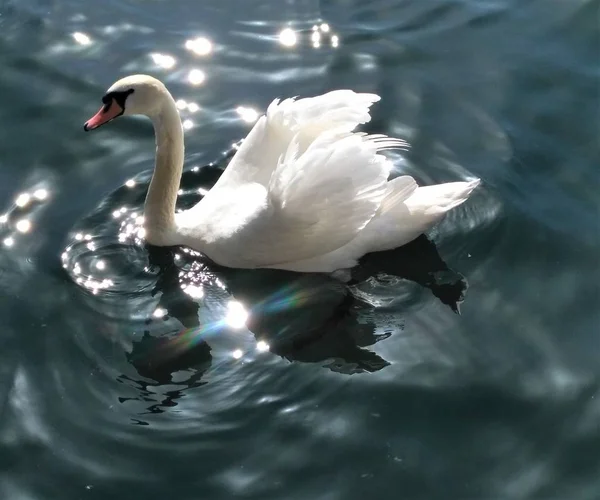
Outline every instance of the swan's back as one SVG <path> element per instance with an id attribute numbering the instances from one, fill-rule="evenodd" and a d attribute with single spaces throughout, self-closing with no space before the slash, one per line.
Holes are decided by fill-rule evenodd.
<path id="1" fill-rule="evenodd" d="M 406 142 L 381 135 L 369 135 L 355 131 L 356 127 L 370 121 L 370 106 L 379 100 L 378 95 L 356 93 L 350 90 L 337 90 L 314 98 L 275 100 L 255 125 L 217 183 L 204 199 L 186 215 L 180 218 L 180 233 L 185 235 L 185 243 L 202 251 L 218 263 L 233 267 L 275 267 L 294 270 L 296 262 L 310 262 L 302 270 L 322 271 L 318 261 L 329 254 L 327 268 L 338 265 L 330 254 L 338 255 L 344 247 L 345 253 L 338 263 L 351 262 L 362 255 L 348 257 L 349 248 L 354 253 L 361 251 L 368 229 L 377 228 L 377 233 L 371 233 L 372 246 L 387 245 L 394 239 L 392 234 L 378 240 L 377 234 L 392 227 L 387 223 L 395 212 L 393 206 L 404 206 L 419 191 L 413 179 L 407 176 L 402 184 L 387 181 L 392 165 L 380 152 L 394 148 L 406 148 Z M 247 192 L 253 196 L 251 200 L 243 199 Z"/>

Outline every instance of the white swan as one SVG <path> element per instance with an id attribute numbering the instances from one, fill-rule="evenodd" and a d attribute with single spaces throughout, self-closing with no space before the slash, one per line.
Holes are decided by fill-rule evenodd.
<path id="1" fill-rule="evenodd" d="M 445 213 L 464 202 L 479 183 L 479 179 L 421 187 L 408 175 L 387 181 L 392 163 L 379 153 L 386 149 L 407 147 L 403 140 L 354 132 L 357 126 L 370 120 L 369 108 L 380 96 L 344 90 L 333 91 L 314 98 L 275 100 L 255 125 L 216 184 L 196 206 L 182 213 L 174 214 L 184 157 L 183 126 L 174 100 L 161 81 L 146 75 L 133 75 L 121 79 L 110 87 L 103 99 L 104 107 L 83 126 L 87 132 L 121 115 L 145 115 L 153 121 L 156 137 L 156 164 L 145 203 L 144 224 L 146 241 L 157 246 L 184 245 L 201 252 L 220 265 L 241 268 L 273 268 L 304 272 L 330 272 L 352 268 L 365 253 L 391 249 L 410 242 L 440 220 Z"/>

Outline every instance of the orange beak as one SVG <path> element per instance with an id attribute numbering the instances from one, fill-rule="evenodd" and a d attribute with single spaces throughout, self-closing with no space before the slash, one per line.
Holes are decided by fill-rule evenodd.
<path id="1" fill-rule="evenodd" d="M 87 131 L 95 129 L 119 116 L 124 113 L 124 109 L 113 99 L 111 99 L 110 103 L 104 106 L 91 118 L 84 124 L 84 130 Z"/>

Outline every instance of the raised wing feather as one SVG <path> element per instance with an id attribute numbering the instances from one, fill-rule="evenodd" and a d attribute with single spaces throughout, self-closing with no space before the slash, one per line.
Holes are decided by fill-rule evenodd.
<path id="1" fill-rule="evenodd" d="M 255 182 L 267 186 L 281 156 L 286 153 L 293 138 L 298 140 L 298 153 L 302 153 L 322 132 L 329 131 L 350 132 L 358 126 L 370 120 L 369 107 L 380 99 L 376 94 L 359 93 L 349 90 L 337 90 L 316 97 L 297 99 L 274 100 L 267 109 L 266 115 L 261 116 L 236 153 L 215 187 L 231 187 L 244 183 Z"/>
<path id="2" fill-rule="evenodd" d="M 311 258 L 334 250 L 352 240 L 376 213 L 387 191 L 386 183 L 391 164 L 378 152 L 385 149 L 404 147 L 403 141 L 382 136 L 351 132 L 357 125 L 369 121 L 369 106 L 380 98 L 372 94 L 358 94 L 348 90 L 340 90 L 310 99 L 274 101 L 252 130 L 213 189 L 198 206 L 197 216 L 203 215 L 203 231 L 210 234 L 212 257 L 223 264 L 235 267 L 262 267 Z"/>

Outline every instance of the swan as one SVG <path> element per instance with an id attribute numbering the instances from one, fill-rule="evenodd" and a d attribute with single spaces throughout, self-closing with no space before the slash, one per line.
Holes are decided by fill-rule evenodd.
<path id="1" fill-rule="evenodd" d="M 377 95 L 346 90 L 335 90 L 316 97 L 275 99 L 255 124 L 214 186 L 197 205 L 184 212 L 174 213 L 184 160 L 183 128 L 175 100 L 162 82 L 148 75 L 131 75 L 119 80 L 110 87 L 102 99 L 103 107 L 83 125 L 85 131 L 96 129 L 120 116 L 145 115 L 153 122 L 156 140 L 155 167 L 144 204 L 144 233 L 146 242 L 158 246 L 186 246 L 202 253 L 219 265 L 235 268 L 272 268 L 299 272 L 332 273 L 353 268 L 366 253 L 393 249 L 406 244 L 436 224 L 446 213 L 464 202 L 479 183 L 479 179 L 420 187 L 411 176 L 401 176 L 388 181 L 392 164 L 381 151 L 407 147 L 405 141 L 381 135 L 369 135 L 355 131 L 356 126 L 370 121 L 370 106 L 381 98 Z"/>

